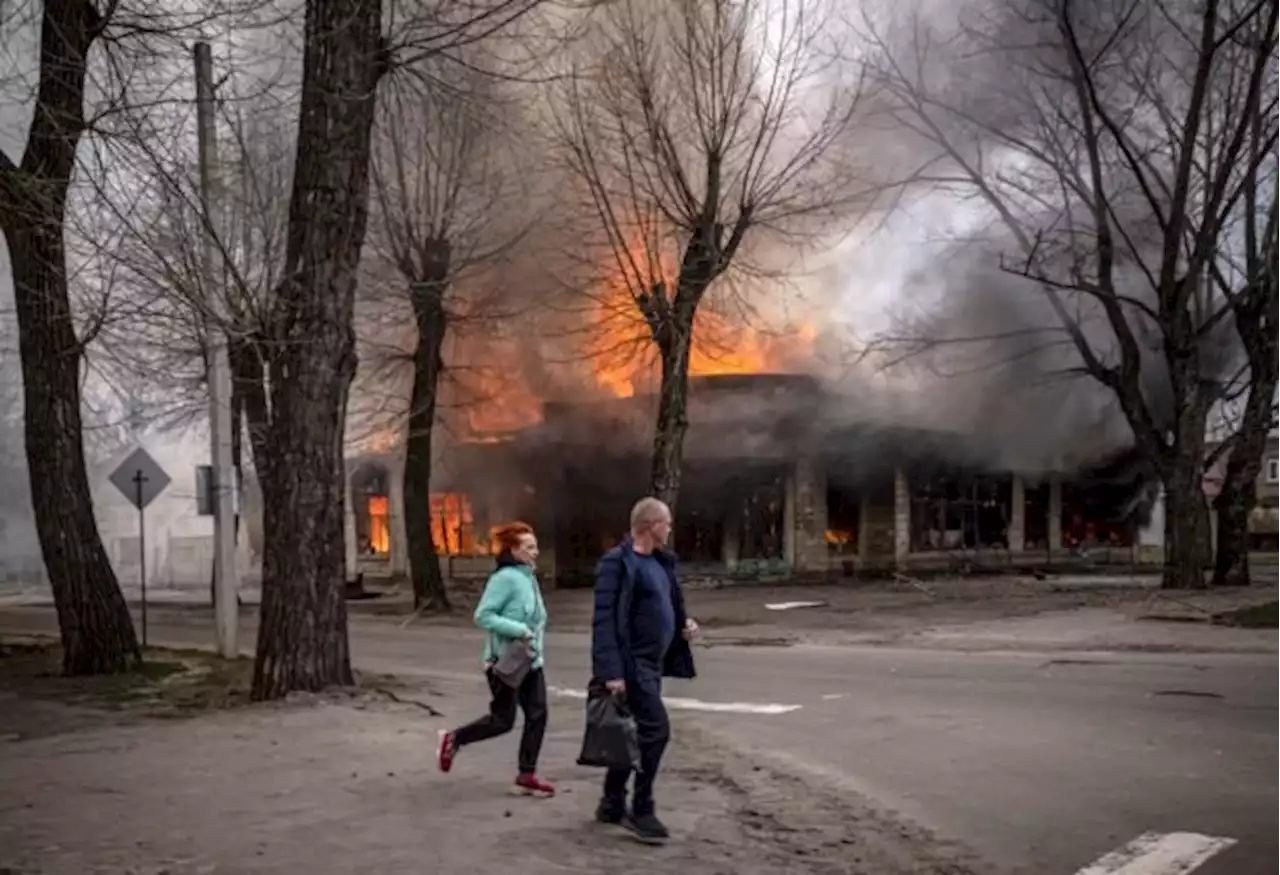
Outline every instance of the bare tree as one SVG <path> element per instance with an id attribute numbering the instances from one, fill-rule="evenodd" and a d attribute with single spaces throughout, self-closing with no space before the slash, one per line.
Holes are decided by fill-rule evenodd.
<path id="1" fill-rule="evenodd" d="M 275 698 L 297 689 L 311 690 L 351 681 L 344 596 L 344 431 L 350 385 L 357 367 L 353 319 L 357 274 L 367 225 L 372 138 L 378 83 L 389 70 L 481 40 L 533 8 L 533 3 L 502 0 L 491 5 L 393 6 L 391 17 L 401 25 L 384 38 L 382 0 L 308 0 L 300 112 L 283 277 L 272 296 L 263 344 L 267 373 L 266 457 L 257 466 L 263 487 L 265 545 L 262 613 L 253 686 L 254 698 Z"/>
<path id="2" fill-rule="evenodd" d="M 55 600 L 67 675 L 123 672 L 141 658 L 131 618 L 97 529 L 85 464 L 80 385 L 85 341 L 76 334 L 68 289 L 67 258 L 63 236 L 68 193 L 77 162 L 77 149 L 88 124 L 85 115 L 85 84 L 90 50 L 106 31 L 113 7 L 105 13 L 91 0 L 45 0 L 41 16 L 38 84 L 33 118 L 20 163 L 0 152 L 0 224 L 8 243 L 13 269 L 24 390 L 24 432 L 36 526 Z"/>
<path id="3" fill-rule="evenodd" d="M 307 0 L 303 78 L 283 278 L 273 295 L 266 342 L 270 345 L 266 458 L 258 461 L 264 499 L 263 597 L 252 693 L 255 699 L 276 699 L 293 690 L 352 684 L 344 595 L 343 437 L 349 386 L 357 368 L 352 320 L 358 264 L 367 226 L 368 176 L 376 87 L 388 61 L 382 36 L 381 0 Z"/>
<path id="4" fill-rule="evenodd" d="M 406 529 L 416 609 L 449 610 L 449 601 L 432 533 L 431 479 L 438 396 L 445 367 L 445 339 L 453 322 L 492 312 L 481 299 L 489 297 L 473 288 L 466 294 L 465 283 L 519 239 L 523 223 L 517 217 L 527 202 L 518 195 L 519 163 L 513 150 L 501 80 L 473 65 L 439 57 L 418 65 L 419 76 L 400 75 L 389 82 L 382 99 L 380 134 L 374 147 L 373 173 L 375 197 L 373 251 L 394 276 L 391 303 L 407 303 L 412 316 L 411 368 L 404 481 Z"/>
<path id="5" fill-rule="evenodd" d="M 191 106 L 174 113 L 164 136 L 134 137 L 135 147 L 117 163 L 139 195 L 131 212 L 116 210 L 115 221 L 126 232 L 110 253 L 119 281 L 129 287 L 135 319 L 128 325 L 117 319 L 103 330 L 102 356 L 119 380 L 156 398 L 153 424 L 163 430 L 203 421 L 208 414 L 209 328 L 226 331 L 232 368 L 232 461 L 238 483 L 246 482 L 245 434 L 249 436 L 253 460 L 266 460 L 269 405 L 264 375 L 265 339 L 273 292 L 283 272 L 290 178 L 291 99 L 296 92 L 274 78 L 243 93 L 226 95 L 219 114 L 223 160 L 216 175 L 218 191 L 216 215 L 203 215 L 189 126 Z M 202 261 L 207 220 L 218 251 L 222 277 L 208 289 Z M 240 83 L 229 74 L 222 83 L 228 92 Z M 237 537 L 241 520 L 238 514 L 234 523 Z"/>
<path id="6" fill-rule="evenodd" d="M 1218 449 L 1227 458 L 1221 488 L 1213 503 L 1217 514 L 1217 535 L 1213 585 L 1249 585 L 1250 518 L 1257 503 L 1257 486 L 1272 429 L 1276 426 L 1277 385 L 1280 380 L 1277 341 L 1280 325 L 1277 313 L 1280 286 L 1277 282 L 1278 236 L 1275 148 L 1275 77 L 1270 75 L 1264 86 L 1267 98 L 1246 110 L 1253 113 L 1242 196 L 1243 208 L 1237 227 L 1227 232 L 1239 230 L 1239 247 L 1225 239 L 1209 264 L 1214 284 L 1230 305 L 1230 316 L 1244 352 L 1244 397 L 1237 427 Z M 1258 20 L 1241 29 L 1234 38 L 1245 44 L 1266 39 L 1265 22 Z M 1258 155 L 1258 150 L 1267 149 L 1269 135 L 1271 156 Z"/>
<path id="7" fill-rule="evenodd" d="M 687 394 L 695 318 L 713 283 L 742 262 L 747 241 L 797 230 L 807 220 L 839 213 L 849 202 L 853 170 L 839 152 L 859 106 L 861 87 L 842 84 L 831 59 L 838 55 L 819 2 L 661 0 L 657 3 L 623 0 L 603 8 L 588 53 L 560 94 L 554 126 L 571 172 L 585 191 L 614 268 L 659 355 L 661 375 L 650 479 L 652 493 L 674 507 L 678 497 L 687 420 Z"/>
<path id="8" fill-rule="evenodd" d="M 344 596 L 343 451 L 350 385 L 356 370 L 354 304 L 369 210 L 369 178 L 378 88 L 388 72 L 484 39 L 534 7 L 532 0 L 496 0 L 491 4 L 398 3 L 384 11 L 380 0 L 312 0 L 306 2 L 298 130 L 291 162 L 253 153 L 265 144 L 257 120 L 230 123 L 239 164 L 223 176 L 224 212 L 206 216 L 199 208 L 189 156 L 147 152 L 147 165 L 168 207 L 134 237 L 142 256 L 133 265 L 152 288 L 164 288 L 159 309 L 166 312 L 172 329 L 155 353 L 197 363 L 188 370 L 196 384 L 204 380 L 205 326 L 220 318 L 229 336 L 233 375 L 233 407 L 243 412 L 263 499 L 263 602 L 252 695 L 262 700 L 351 681 Z M 225 306 L 209 307 L 209 290 L 201 288 L 194 240 L 208 230 L 215 236 L 227 283 Z M 281 217 L 281 183 L 291 178 L 287 217 Z"/>
<path id="9" fill-rule="evenodd" d="M 1079 357 L 1080 371 L 1112 391 L 1141 451 L 1165 484 L 1168 511 L 1165 586 L 1202 587 L 1209 558 L 1208 515 L 1202 487 L 1207 418 L 1232 370 L 1220 342 L 1222 324 L 1237 308 L 1210 275 L 1227 229 L 1235 223 L 1259 166 L 1275 144 L 1275 102 L 1263 84 L 1274 75 L 1276 9 L 1270 3 L 1208 0 L 1193 12 L 1183 4 L 1124 0 L 1084 6 L 1065 0 L 1032 0 L 1020 5 L 994 5 L 987 15 L 962 22 L 958 36 L 944 40 L 918 17 L 912 23 L 903 48 L 868 24 L 880 84 L 899 127 L 929 146 L 917 170 L 920 180 L 983 199 L 1019 250 L 1006 269 L 1027 279 L 1043 294 Z M 1104 339 L 1092 338 L 1086 325 L 1093 320 L 1107 326 Z M 1158 367 L 1162 392 L 1152 393 L 1147 370 Z"/>

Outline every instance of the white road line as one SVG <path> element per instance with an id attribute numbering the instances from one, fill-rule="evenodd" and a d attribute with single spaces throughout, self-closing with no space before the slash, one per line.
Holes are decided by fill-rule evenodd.
<path id="1" fill-rule="evenodd" d="M 1186 875 L 1198 868 L 1216 854 L 1236 844 L 1237 840 L 1186 832 L 1168 833 L 1147 832 L 1079 871 L 1075 875 Z"/>
<path id="2" fill-rule="evenodd" d="M 663 696 L 663 702 L 669 708 L 675 710 L 687 710 L 726 713 L 735 713 L 765 715 L 778 715 L 792 712 L 800 709 L 802 705 L 769 703 L 707 702 L 695 699 Z M 575 699 L 586 699 L 586 693 L 580 690 L 557 688 L 553 687 L 549 690 L 552 694 Z"/>
<path id="3" fill-rule="evenodd" d="M 764 604 L 766 609 L 772 611 L 783 611 L 802 608 L 823 607 L 828 603 L 821 601 L 788 601 L 790 602 L 768 603 Z"/>

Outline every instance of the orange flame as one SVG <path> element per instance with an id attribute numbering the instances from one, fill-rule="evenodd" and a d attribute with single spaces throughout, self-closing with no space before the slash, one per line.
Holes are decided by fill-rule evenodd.
<path id="1" fill-rule="evenodd" d="M 369 542 L 370 548 L 375 554 L 382 555 L 388 554 L 390 549 L 389 503 L 387 496 L 370 496 L 368 500 L 369 528 Z"/>
<path id="2" fill-rule="evenodd" d="M 731 319 L 716 311 L 704 301 L 695 314 L 689 370 L 691 376 L 788 372 L 799 362 L 809 358 L 817 332 L 814 326 L 802 323 L 796 330 L 775 332 L 764 331 L 748 325 L 735 325 Z M 630 397 L 643 390 L 656 388 L 659 366 L 649 332 L 634 294 L 635 290 L 622 276 L 615 276 L 605 283 L 594 315 L 596 339 L 592 353 L 595 381 L 599 387 L 618 397 Z M 653 259 L 642 241 L 633 241 L 628 264 L 646 264 L 656 260 L 663 263 L 653 272 L 665 278 L 676 277 L 675 258 L 667 251 Z M 669 290 L 675 283 L 667 278 L 664 282 Z"/>
<path id="3" fill-rule="evenodd" d="M 600 284 L 588 329 L 592 338 L 585 352 L 594 385 L 603 393 L 616 397 L 628 397 L 657 390 L 660 368 L 655 348 L 631 286 L 620 273 Z M 789 372 L 810 359 L 818 329 L 808 323 L 774 332 L 737 323 L 704 303 L 695 316 L 689 366 L 690 376 Z M 473 440 L 484 440 L 493 434 L 518 430 L 541 422 L 541 397 L 523 376 L 521 367 L 477 368 L 465 377 L 474 400 L 464 415 Z M 521 361 L 516 347 L 512 342 L 486 341 L 484 357 L 492 362 L 513 363 Z M 661 274 L 675 277 L 673 258 L 667 258 Z M 638 263 L 645 263 L 643 244 L 633 244 Z"/>
<path id="4" fill-rule="evenodd" d="M 432 539 L 437 553 L 441 555 L 491 555 L 494 551 L 492 530 L 485 540 L 477 541 L 474 516 L 470 497 L 461 493 L 432 493 L 430 497 L 431 507 L 431 525 Z"/>

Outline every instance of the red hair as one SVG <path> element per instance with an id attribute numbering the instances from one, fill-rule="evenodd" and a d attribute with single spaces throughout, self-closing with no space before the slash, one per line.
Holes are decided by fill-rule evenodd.
<path id="1" fill-rule="evenodd" d="M 492 535 L 493 539 L 501 553 L 510 553 L 519 545 L 520 539 L 523 535 L 535 533 L 533 529 L 529 524 L 519 521 L 514 521 L 494 528 Z"/>

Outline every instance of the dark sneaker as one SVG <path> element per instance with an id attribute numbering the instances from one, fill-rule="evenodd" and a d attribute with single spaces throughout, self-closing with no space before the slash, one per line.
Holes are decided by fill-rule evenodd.
<path id="1" fill-rule="evenodd" d="M 534 773 L 522 773 L 517 778 L 512 789 L 513 793 L 517 795 L 530 796 L 541 798 L 550 798 L 555 795 L 556 789 L 554 785 L 540 778 Z"/>
<path id="2" fill-rule="evenodd" d="M 437 755 L 437 762 L 440 772 L 448 773 L 452 768 L 457 751 L 456 741 L 452 732 L 442 731 L 439 737 L 439 745 Z"/>
<path id="3" fill-rule="evenodd" d="M 602 800 L 598 805 L 595 816 L 596 821 L 603 824 L 614 825 L 621 824 L 625 818 L 625 805 L 611 802 L 607 800 Z"/>
<path id="4" fill-rule="evenodd" d="M 662 844 L 669 838 L 670 834 L 666 826 L 653 814 L 626 817 L 623 821 L 623 826 L 638 840 L 646 844 Z"/>

